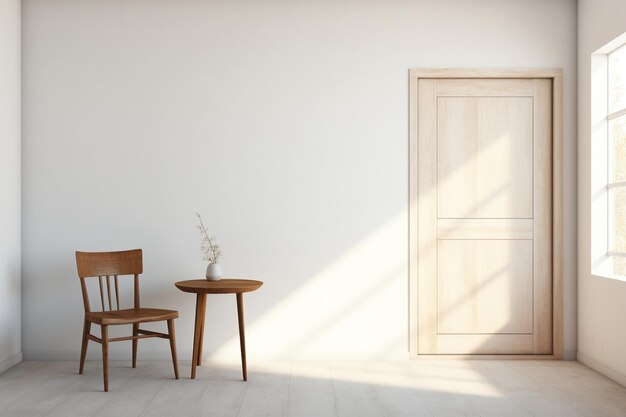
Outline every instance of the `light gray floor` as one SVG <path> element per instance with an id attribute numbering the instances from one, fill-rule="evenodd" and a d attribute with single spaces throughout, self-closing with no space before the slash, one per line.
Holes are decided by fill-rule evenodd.
<path id="1" fill-rule="evenodd" d="M 249 367 L 249 382 L 240 381 L 240 369 L 208 364 L 199 368 L 197 380 L 189 380 L 190 365 L 181 364 L 181 380 L 175 381 L 170 362 L 140 362 L 137 369 L 131 369 L 128 362 L 112 362 L 110 368 L 110 392 L 103 393 L 100 362 L 87 362 L 84 376 L 77 374 L 78 362 L 24 362 L 0 375 L 0 416 L 118 416 L 292 416 L 296 417 L 355 416 L 483 416 L 504 417 L 508 416 L 585 417 L 626 416 L 626 389 L 576 362 L 546 361 L 438 361 L 367 362 L 272 362 L 256 363 Z"/>

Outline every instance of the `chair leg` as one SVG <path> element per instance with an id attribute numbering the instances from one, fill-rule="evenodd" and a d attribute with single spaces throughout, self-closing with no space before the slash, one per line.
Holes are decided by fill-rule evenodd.
<path id="1" fill-rule="evenodd" d="M 132 342 L 132 368 L 136 368 L 137 351 L 138 345 L 138 339 L 133 339 Z M 138 332 L 139 326 L 138 324 L 133 324 L 133 336 L 138 336 Z"/>
<path id="2" fill-rule="evenodd" d="M 91 326 L 91 322 L 87 320 L 84 320 L 83 333 L 81 349 L 80 363 L 79 368 L 79 374 L 83 374 L 84 366 L 88 344 L 89 339 L 88 336 L 90 333 Z"/>
<path id="3" fill-rule="evenodd" d="M 168 329 L 171 351 L 172 358 L 174 369 L 175 379 L 179 379 L 178 366 L 177 359 L 175 334 L 174 319 L 170 319 L 166 322 L 168 322 Z"/>
<path id="4" fill-rule="evenodd" d="M 101 328 L 102 350 L 103 369 L 104 389 L 105 392 L 108 392 L 108 325 L 102 325 Z"/>

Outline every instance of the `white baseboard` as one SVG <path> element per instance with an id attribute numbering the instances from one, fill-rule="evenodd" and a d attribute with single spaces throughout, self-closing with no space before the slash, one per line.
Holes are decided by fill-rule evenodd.
<path id="1" fill-rule="evenodd" d="M 578 351 L 577 357 L 578 361 L 591 368 L 601 374 L 605 376 L 626 387 L 626 375 L 614 370 L 606 365 Z"/>
<path id="2" fill-rule="evenodd" d="M 0 363 L 0 373 L 1 373 L 7 370 L 21 362 L 22 362 L 23 358 L 22 352 L 16 354 L 9 358 L 1 362 Z"/>

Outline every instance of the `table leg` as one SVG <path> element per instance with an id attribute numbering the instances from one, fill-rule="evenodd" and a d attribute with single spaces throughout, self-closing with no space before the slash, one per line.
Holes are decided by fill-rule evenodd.
<path id="1" fill-rule="evenodd" d="M 204 329 L 206 318 L 206 314 L 204 313 L 206 309 L 206 293 L 204 296 L 205 299 L 203 303 L 203 312 L 201 315 L 201 319 L 199 339 L 198 343 L 199 347 L 197 355 L 197 361 L 196 365 L 201 367 L 202 363 L 203 343 Z"/>
<path id="2" fill-rule="evenodd" d="M 200 293 L 197 294 L 196 309 L 194 336 L 193 351 L 192 360 L 191 375 L 191 379 L 195 379 L 196 373 L 196 367 L 200 353 L 202 349 L 201 340 L 201 335 L 203 331 L 204 320 L 206 307 L 206 294 Z"/>
<path id="3" fill-rule="evenodd" d="M 239 331 L 240 343 L 242 366 L 243 376 L 243 380 L 247 382 L 247 369 L 245 347 L 244 319 L 243 300 L 243 293 L 236 293 L 237 305 L 238 315 Z"/>

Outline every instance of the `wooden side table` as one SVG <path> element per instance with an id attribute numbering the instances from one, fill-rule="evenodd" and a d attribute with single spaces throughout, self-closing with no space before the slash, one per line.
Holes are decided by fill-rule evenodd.
<path id="1" fill-rule="evenodd" d="M 204 331 L 206 304 L 206 294 L 236 294 L 237 305 L 242 366 L 243 376 L 243 380 L 247 382 L 247 369 L 245 347 L 243 300 L 243 293 L 254 291 L 262 286 L 263 282 L 254 280 L 240 279 L 222 279 L 219 281 L 209 281 L 205 279 L 199 279 L 175 282 L 175 286 L 182 291 L 196 294 L 196 307 L 193 349 L 191 373 L 191 379 L 195 379 L 197 365 L 201 367 L 203 338 Z"/>

